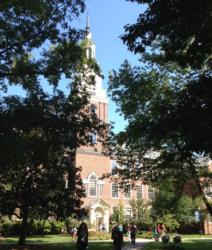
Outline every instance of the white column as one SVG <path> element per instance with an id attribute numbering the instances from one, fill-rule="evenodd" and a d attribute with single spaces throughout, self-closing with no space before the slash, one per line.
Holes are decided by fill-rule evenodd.
<path id="1" fill-rule="evenodd" d="M 90 214 L 89 218 L 90 216 L 90 223 L 94 225 L 95 225 L 96 220 L 95 222 L 96 218 L 95 217 L 95 212 L 94 208 L 91 208 L 90 211 L 89 216 Z"/>

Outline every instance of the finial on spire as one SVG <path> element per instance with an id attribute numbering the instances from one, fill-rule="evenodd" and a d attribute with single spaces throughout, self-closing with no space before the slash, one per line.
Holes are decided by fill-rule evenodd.
<path id="1" fill-rule="evenodd" d="M 90 22 L 88 13 L 87 12 L 86 26 L 86 34 L 87 36 L 90 32 Z"/>

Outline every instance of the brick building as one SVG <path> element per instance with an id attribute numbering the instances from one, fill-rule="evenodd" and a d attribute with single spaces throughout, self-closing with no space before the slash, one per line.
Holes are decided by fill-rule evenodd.
<path id="1" fill-rule="evenodd" d="M 113 169 L 117 167 L 116 161 L 102 154 L 102 145 L 97 141 L 96 134 L 91 135 L 92 146 L 82 147 L 77 150 L 76 161 L 76 165 L 82 167 L 81 175 L 86 192 L 86 196 L 83 200 L 83 207 L 88 213 L 90 222 L 94 225 L 97 230 L 101 224 L 105 225 L 107 232 L 109 229 L 109 222 L 110 216 L 113 212 L 113 208 L 121 204 L 123 205 L 126 217 L 130 218 L 132 211 L 130 204 L 130 200 L 133 198 L 151 199 L 154 195 L 153 189 L 149 186 L 138 183 L 135 189 L 129 191 L 124 193 L 119 189 L 118 185 L 115 181 L 116 177 L 113 178 L 113 182 L 111 179 L 101 179 L 102 175 L 112 173 Z M 109 104 L 106 92 L 102 86 L 102 78 L 96 75 L 96 85 L 88 88 L 91 94 L 90 101 L 93 105 L 94 112 L 96 112 L 99 118 L 108 123 L 108 104 Z M 89 25 L 89 21 L 87 18 L 86 35 L 85 39 L 88 41 L 86 49 L 86 57 L 95 59 L 95 45 L 92 40 L 92 36 Z M 204 225 L 205 233 L 209 233 L 212 234 L 212 221 L 210 215 L 207 220 L 204 221 Z"/>
<path id="2" fill-rule="evenodd" d="M 98 142 L 95 133 L 91 137 L 93 145 L 79 148 L 76 157 L 76 166 L 82 166 L 82 170 L 81 175 L 86 192 L 86 198 L 83 199 L 84 203 L 83 206 L 88 213 L 89 214 L 90 222 L 98 229 L 101 224 L 104 224 L 107 230 L 109 229 L 109 219 L 114 207 L 119 205 L 121 203 L 124 207 L 126 216 L 130 216 L 131 212 L 131 208 L 129 202 L 132 198 L 148 198 L 148 187 L 145 185 L 138 185 L 136 190 L 129 190 L 129 192 L 125 194 L 119 190 L 117 182 L 112 182 L 108 179 L 101 179 L 103 174 L 111 173 L 112 169 L 115 167 L 117 162 L 102 154 L 102 145 Z M 93 104 L 94 112 L 96 112 L 99 118 L 108 123 L 108 99 L 105 91 L 102 86 L 102 78 L 96 75 L 96 85 L 93 87 L 88 87 L 91 94 L 91 103 Z M 86 50 L 86 54 L 88 58 L 95 58 L 95 45 L 92 40 L 92 36 L 90 30 L 88 21 L 87 19 L 86 33 L 86 37 L 85 39 L 89 41 Z M 149 194 L 151 195 L 151 190 L 149 190 Z"/>

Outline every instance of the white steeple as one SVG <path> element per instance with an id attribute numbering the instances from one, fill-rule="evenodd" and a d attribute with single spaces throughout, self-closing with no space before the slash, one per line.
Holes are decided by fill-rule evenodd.
<path id="1" fill-rule="evenodd" d="M 102 79 L 99 75 L 95 74 L 95 82 L 96 82 L 95 86 L 89 86 L 89 91 L 91 94 L 91 100 L 106 103 L 108 103 L 106 92 L 103 88 L 102 85 Z M 87 41 L 86 46 L 86 55 L 87 59 L 95 59 L 95 55 L 96 47 L 93 41 L 92 40 L 92 35 L 90 29 L 90 25 L 89 16 L 87 15 L 86 25 L 85 40 Z M 92 72 L 91 74 L 93 74 Z"/>
<path id="2" fill-rule="evenodd" d="M 87 13 L 86 26 L 86 38 L 90 40 L 92 39 L 92 35 L 90 31 L 90 23 L 89 16 Z"/>
<path id="3" fill-rule="evenodd" d="M 89 59 L 95 59 L 95 53 L 96 47 L 92 40 L 92 35 L 90 29 L 90 24 L 89 17 L 87 14 L 86 27 L 85 38 L 87 41 L 86 56 Z"/>

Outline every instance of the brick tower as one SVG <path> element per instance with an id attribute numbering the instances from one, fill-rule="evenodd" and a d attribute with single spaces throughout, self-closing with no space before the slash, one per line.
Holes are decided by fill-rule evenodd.
<path id="1" fill-rule="evenodd" d="M 143 198 L 148 197 L 148 190 L 151 196 L 151 190 L 145 185 L 138 185 L 135 190 L 130 190 L 126 193 L 123 193 L 118 187 L 118 183 L 115 181 L 117 177 L 111 178 L 114 180 L 108 179 L 101 179 L 103 174 L 111 173 L 114 167 L 117 167 L 117 162 L 102 154 L 102 149 L 101 144 L 97 141 L 96 134 L 91 135 L 91 136 L 91 146 L 81 147 L 77 150 L 76 161 L 76 165 L 82 167 L 81 175 L 86 192 L 86 196 L 83 200 L 83 207 L 88 213 L 90 222 L 97 231 L 100 227 L 100 225 L 104 225 L 105 229 L 109 231 L 109 220 L 110 216 L 113 212 L 113 208 L 117 206 L 121 203 L 124 207 L 125 214 L 126 218 L 131 217 L 131 212 L 132 210 L 129 201 L 133 198 Z M 89 87 L 88 91 L 90 92 L 91 96 L 90 102 L 93 106 L 93 112 L 96 112 L 99 118 L 108 123 L 108 99 L 105 91 L 102 86 L 102 78 L 96 74 L 95 78 L 96 82 L 95 86 Z M 95 59 L 95 45 L 92 40 L 92 36 L 89 25 L 89 20 L 87 16 L 86 34 L 85 39 L 87 40 L 86 53 L 87 58 L 91 58 Z"/>

